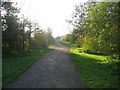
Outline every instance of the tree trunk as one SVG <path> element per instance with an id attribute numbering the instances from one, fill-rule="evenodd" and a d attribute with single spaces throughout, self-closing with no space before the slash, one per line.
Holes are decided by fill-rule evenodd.
<path id="1" fill-rule="evenodd" d="M 22 46 L 23 53 L 25 49 L 24 40 L 25 38 L 23 33 L 23 37 Z"/>

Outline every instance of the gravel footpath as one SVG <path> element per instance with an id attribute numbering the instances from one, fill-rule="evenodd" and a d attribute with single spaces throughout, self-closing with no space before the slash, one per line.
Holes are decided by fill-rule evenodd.
<path id="1" fill-rule="evenodd" d="M 39 60 L 34 64 L 25 72 L 14 82 L 7 85 L 5 88 L 86 88 L 80 80 L 80 76 L 78 72 L 76 71 L 75 67 L 72 62 L 70 58 L 69 52 L 69 48 L 68 48 L 62 44 L 58 42 L 56 42 L 56 45 L 59 46 L 53 49 L 56 49 L 46 54 Z M 51 48 L 53 48 L 52 46 Z"/>

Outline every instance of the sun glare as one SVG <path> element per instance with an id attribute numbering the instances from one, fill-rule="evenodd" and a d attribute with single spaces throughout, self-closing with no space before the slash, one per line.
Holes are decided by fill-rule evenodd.
<path id="1" fill-rule="evenodd" d="M 35 20 L 40 24 L 41 28 L 46 29 L 49 27 L 52 29 L 53 35 L 54 37 L 67 34 L 68 33 L 70 32 L 68 31 L 72 31 L 67 29 L 73 29 L 69 27 L 70 25 L 65 21 L 71 19 L 72 15 L 72 13 L 74 10 L 74 8 L 75 4 L 79 4 L 81 2 L 85 2 L 88 0 L 14 0 L 12 1 L 17 2 L 20 4 L 18 5 L 21 9 L 21 11 L 24 15 L 24 16 L 33 20 Z"/>

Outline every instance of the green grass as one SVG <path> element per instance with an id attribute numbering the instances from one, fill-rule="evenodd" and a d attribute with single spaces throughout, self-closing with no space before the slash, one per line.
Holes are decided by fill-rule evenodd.
<path id="1" fill-rule="evenodd" d="M 72 60 L 75 65 L 77 70 L 78 70 L 79 73 L 80 71 L 82 81 L 83 81 L 84 84 L 85 82 L 86 87 L 91 88 L 117 88 L 118 86 L 118 76 L 113 74 L 112 69 L 111 71 L 111 66 L 113 66 L 111 62 L 107 61 L 107 57 L 109 56 L 98 55 L 83 53 L 79 53 L 78 48 L 73 45 L 70 45 L 70 43 L 66 43 L 62 42 L 63 43 L 66 45 L 68 44 L 68 46 L 73 46 L 75 47 L 71 47 L 70 50 L 70 55 Z M 118 62 L 118 60 L 114 60 L 113 62 Z"/>
<path id="2" fill-rule="evenodd" d="M 60 43 L 61 43 L 72 48 L 76 48 L 76 45 L 74 44 L 72 44 L 69 42 L 60 41 Z"/>
<path id="3" fill-rule="evenodd" d="M 3 87 L 9 83 L 12 82 L 17 79 L 20 74 L 21 76 L 21 73 L 25 72 L 28 68 L 42 56 L 46 53 L 50 51 L 52 49 L 45 49 L 41 50 L 31 51 L 32 52 L 22 54 L 21 52 L 21 54 L 9 55 L 5 57 L 3 57 L 2 62 L 3 67 L 2 70 L 3 70 L 2 75 L 3 73 L 2 81 Z"/>

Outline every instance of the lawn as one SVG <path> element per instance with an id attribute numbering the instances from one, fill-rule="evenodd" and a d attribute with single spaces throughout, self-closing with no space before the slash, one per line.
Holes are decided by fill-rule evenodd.
<path id="1" fill-rule="evenodd" d="M 86 87 L 91 88 L 117 88 L 118 86 L 118 76 L 112 72 L 112 67 L 113 65 L 114 67 L 113 62 L 117 62 L 119 61 L 115 59 L 112 63 L 107 60 L 108 56 L 101 55 L 97 55 L 85 53 L 80 53 L 77 47 L 74 46 L 76 45 L 70 45 L 70 43 L 61 42 L 65 44 L 65 45 L 72 46 L 70 49 L 70 55 L 72 60 L 75 65 L 78 72 L 80 72 L 80 73 L 82 77 L 81 80 L 82 78 L 83 83 L 85 83 Z"/>
<path id="2" fill-rule="evenodd" d="M 50 49 L 42 49 L 44 50 L 40 50 L 32 51 L 28 53 L 23 53 L 25 54 L 21 53 L 22 54 L 9 55 L 5 57 L 3 57 L 2 62 L 2 76 L 3 74 L 2 81 L 3 87 L 9 83 L 12 82 L 18 78 L 19 76 L 20 75 L 24 72 L 34 63 L 42 56 L 46 53 L 52 50 Z"/>

